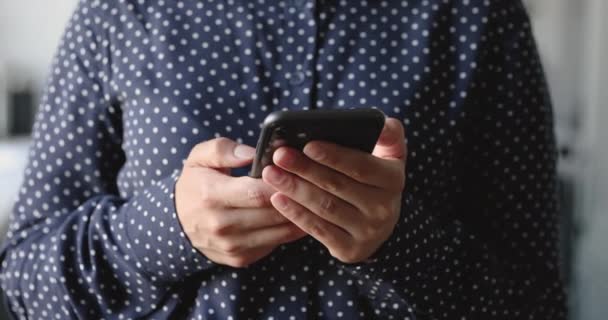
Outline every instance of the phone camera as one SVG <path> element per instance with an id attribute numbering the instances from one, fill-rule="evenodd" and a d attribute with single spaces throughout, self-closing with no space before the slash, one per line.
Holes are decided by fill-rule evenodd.
<path id="1" fill-rule="evenodd" d="M 278 127 L 274 130 L 274 134 L 279 137 L 285 137 L 286 133 L 285 129 L 282 127 Z"/>

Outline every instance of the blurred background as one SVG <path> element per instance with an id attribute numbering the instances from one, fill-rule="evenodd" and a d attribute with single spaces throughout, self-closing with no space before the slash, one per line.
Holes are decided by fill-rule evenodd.
<path id="1" fill-rule="evenodd" d="M 555 109 L 556 128 L 561 156 L 559 168 L 560 176 L 562 208 L 562 251 L 568 285 L 573 320 L 604 320 L 608 314 L 608 205 L 608 106 L 603 105 L 608 99 L 608 88 L 603 88 L 608 81 L 608 19 L 608 0 L 527 0 L 526 4 L 529 10 L 552 92 Z M 77 0 L 0 0 L 0 236 L 4 236 L 10 210 L 19 186 L 26 159 L 30 128 L 54 52 L 66 22 Z"/>

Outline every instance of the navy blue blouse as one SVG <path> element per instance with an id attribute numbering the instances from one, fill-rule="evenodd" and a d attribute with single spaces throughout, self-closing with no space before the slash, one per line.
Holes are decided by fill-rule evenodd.
<path id="1" fill-rule="evenodd" d="M 550 100 L 527 16 L 520 0 L 123 0 L 117 1 L 81 0 L 61 42 L 35 125 L 30 158 L 1 257 L 1 283 L 13 316 L 34 319 L 181 319 L 565 319 L 565 302 L 558 264 L 555 151 Z M 174 185 L 183 161 L 197 143 L 222 136 L 254 146 L 264 117 L 274 110 L 375 107 L 405 122 L 409 152 L 400 222 L 370 263 L 351 265 L 337 261 L 311 237 L 279 247 L 269 256 L 247 268 L 237 269 L 214 264 L 194 248 L 181 229 L 174 205 Z M 249 169 L 233 172 L 242 176 Z"/>

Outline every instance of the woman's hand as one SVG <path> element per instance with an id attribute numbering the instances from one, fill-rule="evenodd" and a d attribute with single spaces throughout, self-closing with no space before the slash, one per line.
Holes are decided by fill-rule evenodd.
<path id="1" fill-rule="evenodd" d="M 350 263 L 362 262 L 370 257 L 390 236 L 398 220 L 401 207 L 401 199 L 405 184 L 406 149 L 403 126 L 397 119 L 389 118 L 386 123 L 377 145 L 371 155 L 360 151 L 324 142 L 310 142 L 304 149 L 304 153 L 285 147 L 278 149 L 273 156 L 274 166 L 266 167 L 263 172 L 263 180 L 274 187 L 277 191 L 271 198 L 272 205 L 286 218 L 326 246 L 331 255 L 343 262 Z"/>
<path id="2" fill-rule="evenodd" d="M 275 210 L 270 203 L 270 196 L 274 193 L 274 189 L 261 180 L 248 177 L 230 177 L 230 169 L 245 166 L 252 161 L 256 149 L 245 145 L 240 145 L 233 141 L 225 138 L 219 138 L 204 142 L 194 148 L 185 164 L 181 175 L 176 185 L 176 206 L 178 217 L 187 236 L 193 245 L 209 259 L 217 263 L 235 267 L 244 267 L 271 253 L 278 245 L 296 240 L 306 235 L 297 227 Z"/>

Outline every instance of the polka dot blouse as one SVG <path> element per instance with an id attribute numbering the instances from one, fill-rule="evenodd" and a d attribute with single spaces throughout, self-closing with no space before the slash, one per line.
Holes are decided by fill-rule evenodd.
<path id="1" fill-rule="evenodd" d="M 11 314 L 23 319 L 565 319 L 565 303 L 558 262 L 555 157 L 551 107 L 528 18 L 519 0 L 120 0 L 114 1 L 82 0 L 76 10 L 59 46 L 35 125 L 28 165 L 1 256 L 1 282 Z M 409 148 L 407 178 L 400 219 L 393 234 L 368 263 L 350 265 L 334 260 L 324 247 L 310 237 L 279 247 L 269 256 L 247 268 L 235 269 L 211 262 L 191 245 L 180 227 L 174 204 L 174 186 L 184 159 L 196 143 L 222 136 L 254 146 L 264 117 L 274 110 L 347 108 L 374 107 L 404 122 Z M 232 173 L 246 175 L 248 167 Z"/>

